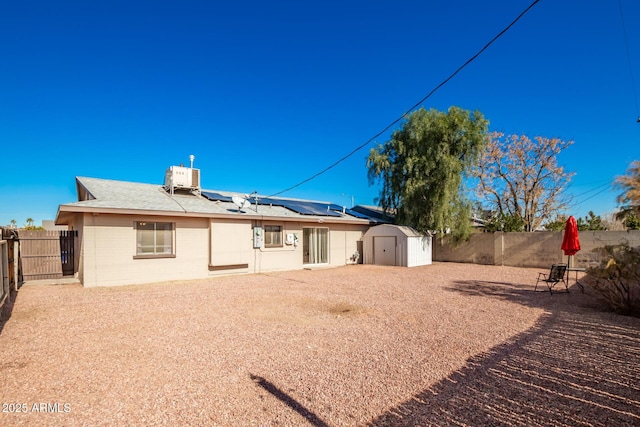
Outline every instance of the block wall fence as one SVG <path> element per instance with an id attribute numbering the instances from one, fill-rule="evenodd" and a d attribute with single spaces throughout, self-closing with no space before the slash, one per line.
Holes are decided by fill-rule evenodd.
<path id="1" fill-rule="evenodd" d="M 522 267 L 547 268 L 554 263 L 567 262 L 567 258 L 561 250 L 563 231 L 554 232 L 510 233 L 477 233 L 472 235 L 469 241 L 455 245 L 449 236 L 435 236 L 433 242 L 433 261 L 454 262 Z M 627 243 L 634 248 L 640 246 L 640 229 L 631 231 L 583 231 L 579 233 L 581 249 L 571 260 L 571 265 L 578 267 L 592 267 L 598 265 L 600 261 L 599 254 L 593 250 L 606 246 Z"/>

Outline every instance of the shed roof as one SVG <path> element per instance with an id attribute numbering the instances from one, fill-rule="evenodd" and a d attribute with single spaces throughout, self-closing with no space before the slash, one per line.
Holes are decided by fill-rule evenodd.
<path id="1" fill-rule="evenodd" d="M 387 224 L 381 224 L 370 228 L 365 234 L 365 236 L 378 236 L 399 235 L 403 235 L 409 237 L 424 237 L 425 235 L 420 233 L 412 227 L 399 225 Z"/>
<path id="2" fill-rule="evenodd" d="M 250 218 L 309 221 L 312 217 L 314 221 L 370 224 L 379 222 L 378 220 L 355 212 L 351 214 L 333 210 L 336 206 L 330 203 L 298 199 L 281 199 L 302 203 L 327 204 L 327 215 L 317 214 L 303 214 L 274 203 L 268 204 L 254 204 L 241 210 L 232 202 L 228 201 L 230 197 L 240 194 L 226 191 L 202 190 L 218 193 L 223 200 L 211 200 L 196 193 L 177 191 L 171 194 L 161 185 L 85 177 L 76 177 L 78 201 L 59 205 L 56 224 L 66 224 L 72 215 L 83 212 L 112 213 L 185 216 Z"/>

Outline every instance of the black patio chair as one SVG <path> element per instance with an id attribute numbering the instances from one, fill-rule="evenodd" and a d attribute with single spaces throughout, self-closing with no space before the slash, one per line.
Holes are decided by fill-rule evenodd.
<path id="1" fill-rule="evenodd" d="M 552 294 L 555 286 L 560 282 L 564 283 L 565 287 L 565 291 L 559 291 L 562 292 L 569 292 L 567 282 L 565 279 L 567 268 L 567 264 L 553 264 L 551 268 L 549 273 L 539 273 L 534 291 L 537 291 L 538 284 L 542 282 L 546 283 L 550 293 Z"/>

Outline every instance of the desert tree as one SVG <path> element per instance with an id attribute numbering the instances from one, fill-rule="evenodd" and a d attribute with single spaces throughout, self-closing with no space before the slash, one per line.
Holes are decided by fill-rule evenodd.
<path id="1" fill-rule="evenodd" d="M 613 225 L 606 218 L 604 219 L 599 215 L 595 215 L 594 211 L 589 211 L 587 215 L 583 218 L 579 216 L 576 221 L 577 225 L 579 231 L 596 231 L 609 230 Z M 560 231 L 564 230 L 566 226 L 566 222 L 568 218 L 566 214 L 559 214 L 554 220 L 543 223 L 545 230 L 550 231 Z"/>
<path id="2" fill-rule="evenodd" d="M 614 185 L 624 191 L 617 197 L 617 201 L 620 206 L 620 210 L 615 217 L 622 221 L 628 229 L 637 229 L 640 216 L 640 161 L 636 160 L 631 163 L 627 170 L 627 174 L 615 178 Z"/>
<path id="3" fill-rule="evenodd" d="M 494 132 L 488 136 L 488 142 L 473 173 L 476 180 L 476 196 L 498 217 L 520 218 L 525 231 L 533 231 L 566 207 L 569 201 L 564 191 L 573 175 L 558 164 L 558 154 L 574 143 L 571 141 L 537 136 L 532 139 L 525 135 L 506 135 Z"/>
<path id="4" fill-rule="evenodd" d="M 589 211 L 587 216 L 583 218 L 578 218 L 577 221 L 578 231 L 596 231 L 607 230 L 607 226 L 600 215 L 595 215 L 593 211 Z"/>
<path id="5" fill-rule="evenodd" d="M 463 177 L 475 164 L 486 143 L 488 122 L 479 111 L 472 112 L 453 106 L 446 112 L 421 108 L 408 115 L 401 129 L 394 131 L 389 140 L 371 149 L 367 161 L 369 184 L 382 183 L 378 203 L 385 211 L 394 213 L 396 223 L 411 226 L 421 232 L 451 230 L 457 238 L 464 238 L 469 232 L 469 222 L 470 204 L 462 191 Z"/>
<path id="6" fill-rule="evenodd" d="M 607 230 L 612 231 L 623 231 L 627 229 L 624 222 L 617 218 L 617 212 L 608 212 L 603 215 L 603 223 Z"/>

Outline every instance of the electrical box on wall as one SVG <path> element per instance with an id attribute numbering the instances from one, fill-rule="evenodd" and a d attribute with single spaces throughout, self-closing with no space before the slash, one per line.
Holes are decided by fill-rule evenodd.
<path id="1" fill-rule="evenodd" d="M 294 234 L 292 233 L 287 233 L 285 243 L 288 245 L 293 245 L 294 243 Z"/>
<path id="2" fill-rule="evenodd" d="M 255 226 L 253 229 L 253 245 L 254 249 L 257 248 L 261 248 L 263 243 L 263 231 L 261 226 Z"/>

